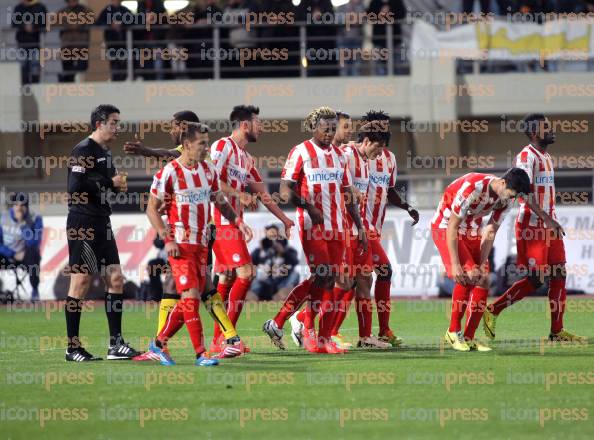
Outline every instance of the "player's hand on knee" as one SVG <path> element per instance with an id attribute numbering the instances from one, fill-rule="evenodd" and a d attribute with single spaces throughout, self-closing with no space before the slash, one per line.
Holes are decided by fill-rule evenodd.
<path id="1" fill-rule="evenodd" d="M 462 268 L 460 265 L 452 265 L 452 277 L 456 283 L 464 285 L 466 285 L 468 281 L 467 277 Z"/>

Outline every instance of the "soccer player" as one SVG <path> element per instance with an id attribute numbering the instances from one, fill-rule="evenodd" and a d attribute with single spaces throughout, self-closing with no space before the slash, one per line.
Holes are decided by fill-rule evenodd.
<path id="1" fill-rule="evenodd" d="M 220 189 L 239 217 L 242 218 L 244 209 L 252 205 L 256 198 L 260 200 L 268 210 L 283 223 L 285 236 L 289 237 L 291 227 L 295 224 L 283 212 L 267 191 L 258 171 L 254 160 L 246 148 L 249 142 L 256 142 L 261 132 L 261 123 L 259 119 L 259 108 L 252 106 L 239 105 L 234 107 L 229 117 L 233 130 L 230 136 L 221 138 L 211 145 L 211 158 L 219 177 Z M 255 272 L 247 246 L 246 239 L 238 228 L 223 215 L 218 208 L 214 205 L 213 214 L 217 235 L 213 248 L 216 259 L 215 264 L 215 272 L 219 274 L 218 292 L 227 304 L 227 313 L 233 325 L 236 326 Z M 210 348 L 210 352 L 219 352 L 223 341 L 220 326 L 215 325 L 213 340 Z M 248 188 L 252 194 L 248 193 Z"/>
<path id="2" fill-rule="evenodd" d="M 202 328 L 198 311 L 200 298 L 207 302 L 212 292 L 203 294 L 207 272 L 208 234 L 207 222 L 210 217 L 210 202 L 214 204 L 220 212 L 244 234 L 249 237 L 252 233 L 224 199 L 219 191 L 218 175 L 213 165 L 205 161 L 208 151 L 208 128 L 204 125 L 188 124 L 181 137 L 183 147 L 181 156 L 167 164 L 155 176 L 152 186 L 147 212 L 151 224 L 164 241 L 177 290 L 181 295 L 181 299 L 168 316 L 167 321 L 149 350 L 159 356 L 162 365 L 175 365 L 166 348 L 169 339 L 186 323 L 196 355 L 196 366 L 212 366 L 219 362 L 211 358 L 205 350 Z M 231 327 L 227 317 L 225 313 L 217 315 L 224 320 L 220 322 L 223 328 Z M 168 223 L 164 223 L 159 211 L 164 204 Z"/>
<path id="3" fill-rule="evenodd" d="M 488 256 L 492 248 L 496 233 L 505 215 L 511 207 L 515 198 L 519 195 L 528 195 L 530 191 L 530 181 L 525 171 L 518 168 L 511 168 L 500 178 L 490 174 L 470 173 L 458 178 L 447 187 L 441 199 L 431 224 L 433 240 L 439 252 L 448 275 L 456 283 L 453 292 L 450 326 L 444 338 L 456 351 L 492 351 L 489 347 L 474 340 L 476 329 L 482 317 L 486 303 L 489 279 Z M 461 320 L 468 306 L 468 310 L 464 333 L 461 330 Z M 482 220 L 486 215 L 490 215 L 487 225 L 483 228 Z"/>
<path id="4" fill-rule="evenodd" d="M 519 301 L 542 285 L 545 278 L 549 279 L 548 294 L 551 318 L 551 324 L 549 337 L 550 341 L 585 341 L 583 337 L 575 335 L 564 329 L 563 321 L 566 296 L 566 259 L 563 238 L 563 229 L 557 221 L 555 211 L 555 198 L 554 169 L 552 159 L 548 151 L 548 146 L 555 142 L 555 135 L 550 122 L 542 113 L 527 115 L 524 120 L 525 133 L 531 142 L 516 156 L 516 166 L 524 170 L 530 179 L 533 196 L 520 199 L 520 208 L 515 224 L 517 247 L 517 265 L 527 275 L 509 288 L 505 293 L 487 307 L 484 317 L 483 327 L 486 335 L 491 339 L 495 338 L 496 319 L 505 308 Z"/>
<path id="5" fill-rule="evenodd" d="M 340 307 L 350 303 L 352 299 L 352 289 L 354 281 L 348 272 L 351 268 L 353 250 L 356 250 L 356 246 L 348 246 L 348 250 L 345 253 L 345 260 L 343 268 L 337 279 L 333 292 L 333 302 L 332 313 L 334 313 L 333 321 L 336 321 L 341 313 Z M 351 141 L 354 130 L 353 122 L 351 118 L 347 113 L 336 111 L 337 126 L 333 141 L 332 146 L 342 149 Z M 307 329 L 310 333 L 314 328 L 314 317 L 306 316 L 312 309 L 305 307 L 298 313 L 293 314 L 290 318 L 291 330 L 291 336 L 297 346 L 303 346 L 303 331 L 305 330 L 304 323 L 307 322 L 310 327 Z M 333 333 L 332 338 L 340 348 L 347 349 L 352 348 L 351 344 L 343 340 L 341 336 Z M 357 236 L 357 231 L 348 213 L 344 210 L 343 214 L 344 218 L 347 223 L 345 230 L 353 229 L 353 234 Z M 356 243 L 356 239 L 350 239 L 346 244 Z M 353 192 L 358 190 L 353 186 Z"/>
<path id="6" fill-rule="evenodd" d="M 331 340 L 333 320 L 332 305 L 334 284 L 341 268 L 346 250 L 346 236 L 344 213 L 347 209 L 358 231 L 358 241 L 363 253 L 367 248 L 367 239 L 352 190 L 350 176 L 343 151 L 332 145 L 337 123 L 335 111 L 327 107 L 321 107 L 312 111 L 305 120 L 307 128 L 313 132 L 313 137 L 294 147 L 289 154 L 281 176 L 281 199 L 290 201 L 297 209 L 298 226 L 305 255 L 310 267 L 311 276 L 298 285 L 289 295 L 275 318 L 267 321 L 262 329 L 279 349 L 286 349 L 282 340 L 284 323 L 307 300 L 311 312 L 306 314 L 306 320 L 312 319 L 319 314 L 319 331 L 316 338 L 315 333 L 306 331 L 304 346 L 309 352 L 337 354 L 345 352 Z M 306 322 L 304 327 L 309 330 L 313 326 Z"/>
<path id="7" fill-rule="evenodd" d="M 67 231 L 69 254 L 70 285 L 65 304 L 65 311 L 68 345 L 65 356 L 66 361 L 82 362 L 100 360 L 85 349 L 80 343 L 79 332 L 82 302 L 89 289 L 93 273 L 101 273 L 106 287 L 105 306 L 110 336 L 107 356 L 108 360 L 130 359 L 140 354 L 124 341 L 122 334 L 123 278 L 116 241 L 110 223 L 111 208 L 108 198 L 110 191 L 127 192 L 126 176 L 119 174 L 114 166 L 111 152 L 108 145 L 118 137 L 120 113 L 114 105 L 100 105 L 91 113 L 92 134 L 76 145 L 70 155 L 68 173 L 68 204 Z"/>
<path id="8" fill-rule="evenodd" d="M 200 123 L 199 117 L 194 112 L 187 110 L 183 110 L 174 114 L 171 123 L 169 133 L 175 148 L 151 148 L 147 147 L 137 138 L 133 141 L 129 141 L 124 144 L 124 151 L 128 154 L 141 155 L 145 157 L 152 157 L 165 160 L 169 160 L 179 157 L 182 149 L 181 140 L 181 135 L 186 124 L 191 123 Z M 164 325 L 169 314 L 179 300 L 179 294 L 176 292 L 164 292 L 159 305 L 157 335 Z M 134 358 L 135 361 L 144 361 L 159 360 L 150 350 Z M 212 287 L 207 278 L 206 288 L 210 290 Z"/>

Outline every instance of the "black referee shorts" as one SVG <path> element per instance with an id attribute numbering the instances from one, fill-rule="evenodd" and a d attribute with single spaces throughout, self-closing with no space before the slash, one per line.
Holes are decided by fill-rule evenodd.
<path id="1" fill-rule="evenodd" d="M 67 234 L 69 253 L 69 272 L 86 274 L 97 273 L 106 274 L 105 268 L 110 265 L 120 264 L 119 255 L 114 235 L 111 228 L 110 218 L 106 217 L 95 217 L 74 213 L 69 213 L 67 219 Z"/>

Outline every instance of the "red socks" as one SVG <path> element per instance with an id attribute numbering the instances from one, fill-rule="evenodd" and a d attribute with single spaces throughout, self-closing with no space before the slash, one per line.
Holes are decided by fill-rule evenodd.
<path id="1" fill-rule="evenodd" d="M 559 333 L 563 328 L 563 317 L 565 308 L 566 294 L 566 290 L 565 286 L 566 282 L 564 278 L 560 279 L 551 279 L 549 282 L 549 286 L 548 293 L 551 317 L 551 333 Z"/>
<path id="2" fill-rule="evenodd" d="M 466 324 L 464 334 L 465 338 L 468 340 L 474 340 L 475 332 L 482 318 L 486 305 L 488 294 L 488 289 L 480 287 L 474 287 L 471 292 Z"/>
<path id="3" fill-rule="evenodd" d="M 279 328 L 283 328 L 285 322 L 289 319 L 291 315 L 297 311 L 308 297 L 310 293 L 310 289 L 312 285 L 311 279 L 307 279 L 299 284 L 291 291 L 275 317 L 274 320 Z"/>
<path id="4" fill-rule="evenodd" d="M 322 293 L 322 299 L 320 304 L 319 325 L 319 330 L 318 335 L 322 342 L 326 342 L 330 339 L 334 321 L 335 311 L 334 292 L 331 290 L 324 289 Z"/>
<path id="5" fill-rule="evenodd" d="M 534 287 L 527 278 L 523 278 L 515 283 L 505 292 L 490 305 L 488 309 L 494 314 L 497 315 L 506 308 L 514 303 L 519 301 L 536 289 Z"/>
<path id="6" fill-rule="evenodd" d="M 334 320 L 331 335 L 335 335 L 339 333 L 340 328 L 346 317 L 351 303 L 354 297 L 354 289 L 346 291 L 342 289 L 335 287 L 334 291 L 335 295 L 335 304 L 337 304 L 337 309 L 335 312 Z"/>
<path id="7" fill-rule="evenodd" d="M 178 305 L 182 304 L 184 321 L 190 336 L 191 341 L 197 355 L 201 354 L 205 351 L 202 325 L 199 314 L 199 299 L 195 298 L 186 298 L 180 301 Z"/>
<path id="8" fill-rule="evenodd" d="M 168 340 L 175 335 L 178 330 L 182 327 L 185 321 L 196 355 L 205 351 L 203 337 L 203 331 L 199 315 L 199 300 L 196 298 L 182 298 L 170 313 L 165 325 L 157 337 L 160 342 L 166 345 Z"/>
<path id="9" fill-rule="evenodd" d="M 242 310 L 247 293 L 251 285 L 251 279 L 246 279 L 237 277 L 234 282 L 232 287 L 229 293 L 229 297 L 227 309 L 227 313 L 230 320 L 235 327 L 237 327 L 237 322 Z"/>
<path id="10" fill-rule="evenodd" d="M 372 324 L 372 303 L 370 298 L 362 298 L 358 296 L 355 298 L 356 308 L 356 312 L 358 317 L 359 333 L 359 337 L 362 338 L 371 336 Z"/>
<path id="11" fill-rule="evenodd" d="M 229 295 L 230 290 L 233 285 L 232 283 L 223 283 L 219 282 L 217 286 L 217 291 L 220 295 L 224 304 L 226 303 Z M 218 324 L 216 322 L 214 325 L 213 341 L 215 342 L 219 339 L 222 334 L 222 332 Z"/>
<path id="12" fill-rule="evenodd" d="M 461 330 L 461 321 L 464 315 L 469 298 L 472 286 L 465 286 L 456 283 L 453 290 L 452 297 L 452 302 L 451 317 L 449 329 L 450 332 L 457 332 Z"/>
<path id="13" fill-rule="evenodd" d="M 379 324 L 379 336 L 386 335 L 390 329 L 389 324 L 391 309 L 390 290 L 391 284 L 391 280 L 381 280 L 377 279 L 375 285 L 375 291 L 374 293 Z"/>

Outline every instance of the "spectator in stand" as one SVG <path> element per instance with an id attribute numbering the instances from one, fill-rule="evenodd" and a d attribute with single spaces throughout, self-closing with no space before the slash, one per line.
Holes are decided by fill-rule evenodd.
<path id="1" fill-rule="evenodd" d="M 257 275 L 251 286 L 251 291 L 255 293 L 259 300 L 283 299 L 299 282 L 299 274 L 295 269 L 299 261 L 298 255 L 296 250 L 288 245 L 288 241 L 280 236 L 279 226 L 274 225 L 270 225 L 266 227 L 266 236 L 261 242 L 260 247 L 254 250 L 251 255 L 253 263 L 257 268 Z"/>
<path id="2" fill-rule="evenodd" d="M 243 78 L 247 75 L 243 70 L 236 53 L 238 49 L 255 49 L 257 45 L 257 36 L 258 28 L 250 27 L 249 32 L 246 25 L 248 13 L 258 11 L 257 4 L 249 0 L 230 0 L 223 11 L 223 15 L 222 19 L 223 23 L 232 23 L 236 26 L 223 28 L 221 33 L 224 43 L 220 45 L 228 51 L 227 59 L 222 62 L 222 66 L 228 69 L 235 69 L 232 71 L 224 72 L 221 76 L 225 78 Z M 249 68 L 258 65 L 258 60 L 246 60 L 244 66 Z M 250 77 L 255 76 L 254 72 L 250 72 Z"/>
<path id="3" fill-rule="evenodd" d="M 185 25 L 180 31 L 180 38 L 190 41 L 184 45 L 188 50 L 188 58 L 186 62 L 187 72 L 190 79 L 209 79 L 213 78 L 213 59 L 210 55 L 209 50 L 213 48 L 213 26 L 219 22 L 213 18 L 221 17 L 222 10 L 216 4 L 216 0 L 197 1 L 194 6 L 188 7 L 188 11 L 194 12 L 194 24 Z"/>
<path id="4" fill-rule="evenodd" d="M 354 14 L 358 17 L 362 17 L 365 12 L 365 7 L 362 0 L 350 0 L 349 2 L 337 8 L 337 14 L 341 25 L 338 32 L 337 45 L 339 49 L 346 50 L 350 55 L 341 67 L 340 72 L 341 76 L 359 76 L 361 61 L 359 53 L 354 50 L 363 48 L 363 22 L 359 21 L 354 24 L 350 24 L 349 28 L 346 27 L 345 18 Z"/>
<path id="5" fill-rule="evenodd" d="M 143 65 L 141 65 L 140 60 L 135 60 L 135 77 L 139 76 L 146 80 L 150 80 L 171 79 L 171 59 L 163 59 L 158 50 L 167 48 L 167 22 L 162 19 L 168 15 L 162 0 L 141 0 L 138 2 L 137 17 L 137 24 L 155 23 L 150 26 L 134 30 L 134 46 L 139 49 L 150 49 L 155 56 L 151 56 L 143 61 Z"/>
<path id="6" fill-rule="evenodd" d="M 93 11 L 80 4 L 78 0 L 66 0 L 66 6 L 58 11 L 58 23 L 61 24 L 60 37 L 62 49 L 70 50 L 70 56 L 62 56 L 62 63 L 63 73 L 59 75 L 59 82 L 73 82 L 77 73 L 85 72 L 88 68 L 88 52 L 86 56 L 79 56 L 79 54 L 84 53 L 84 49 L 88 50 L 89 46 L 89 24 L 94 21 Z"/>
<path id="7" fill-rule="evenodd" d="M 287 50 L 287 59 L 284 58 L 272 60 L 266 64 L 274 68 L 266 72 L 266 76 L 283 77 L 298 76 L 300 63 L 299 42 L 299 26 L 289 24 L 283 25 L 269 25 L 261 27 L 259 31 L 259 36 L 262 40 L 258 46 L 278 51 Z M 290 1 L 280 0 L 264 0 L 260 3 L 262 12 L 277 14 L 281 21 L 283 16 L 288 20 L 293 16 L 293 21 L 297 21 L 297 10 Z M 271 41 L 276 39 L 283 39 L 279 41 Z"/>
<path id="8" fill-rule="evenodd" d="M 12 27 L 17 29 L 16 34 L 16 41 L 21 52 L 26 52 L 26 57 L 21 63 L 21 80 L 23 84 L 38 83 L 40 78 L 40 65 L 39 61 L 40 41 L 41 32 L 45 29 L 47 9 L 44 4 L 36 0 L 23 0 L 15 7 L 11 17 Z"/>
<path id="9" fill-rule="evenodd" d="M 125 52 L 126 46 L 126 28 L 135 22 L 135 16 L 130 10 L 121 4 L 121 0 L 111 0 L 110 4 L 102 11 L 96 23 L 97 25 L 105 27 L 104 34 L 104 38 L 107 50 L 107 56 L 110 62 L 111 74 L 112 81 L 121 81 L 126 79 L 127 75 L 127 53 Z"/>
<path id="10" fill-rule="evenodd" d="M 18 266 L 26 268 L 32 289 L 31 300 L 39 300 L 40 266 L 40 248 L 43 232 L 43 225 L 42 218 L 29 209 L 28 195 L 24 193 L 14 193 L 9 196 L 7 211 L 0 216 L 0 269 Z"/>
<path id="11" fill-rule="evenodd" d="M 376 14 L 384 17 L 393 18 L 392 30 L 393 36 L 393 49 L 395 53 L 391 54 L 395 60 L 395 67 L 398 69 L 399 64 L 405 61 L 405 52 L 402 45 L 402 30 L 399 21 L 406 17 L 406 9 L 402 0 L 371 0 L 367 12 L 370 14 Z M 388 25 L 384 24 L 374 24 L 372 27 L 372 41 L 375 48 L 383 49 L 387 48 L 387 44 L 386 29 Z M 387 65 L 385 61 L 376 62 L 375 73 L 377 75 L 393 74 L 396 72 L 387 72 Z"/>
<path id="12" fill-rule="evenodd" d="M 335 55 L 336 43 L 337 25 L 328 24 L 328 17 L 334 17 L 334 11 L 333 6 L 330 0 L 304 0 L 299 4 L 298 11 L 299 21 L 305 21 L 310 24 L 306 26 L 307 43 L 306 41 L 307 50 L 308 76 L 336 76 L 338 72 L 337 68 L 338 62 Z"/>

